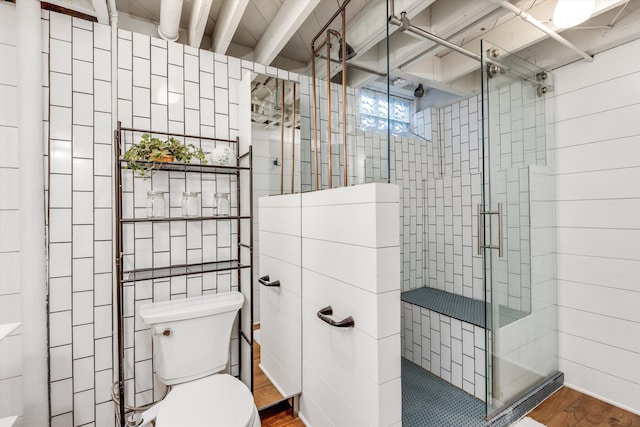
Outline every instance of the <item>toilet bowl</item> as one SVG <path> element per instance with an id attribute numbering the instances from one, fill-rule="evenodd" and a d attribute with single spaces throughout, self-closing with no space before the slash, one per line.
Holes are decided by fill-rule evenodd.
<path id="1" fill-rule="evenodd" d="M 260 418 L 252 394 L 245 384 L 235 377 L 221 372 L 226 369 L 229 358 L 230 337 L 236 315 L 244 301 L 243 295 L 236 291 L 146 304 L 140 307 L 139 314 L 143 321 L 150 325 L 154 341 L 154 369 L 157 376 L 164 384 L 173 386 L 167 396 L 142 415 L 142 426 L 150 425 L 152 419 L 157 427 L 260 427 Z"/>
<path id="2" fill-rule="evenodd" d="M 260 427 L 260 418 L 251 393 L 247 387 L 239 380 L 227 374 L 216 374 L 205 378 L 175 386 L 163 401 L 159 409 L 155 423 L 155 427 L 176 427 L 180 426 L 199 427 Z"/>

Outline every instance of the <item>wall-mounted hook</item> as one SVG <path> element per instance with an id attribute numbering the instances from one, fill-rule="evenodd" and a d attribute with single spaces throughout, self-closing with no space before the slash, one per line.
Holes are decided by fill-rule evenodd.
<path id="1" fill-rule="evenodd" d="M 273 161 L 273 165 L 276 166 L 280 166 L 280 162 L 278 158 L 275 158 Z"/>

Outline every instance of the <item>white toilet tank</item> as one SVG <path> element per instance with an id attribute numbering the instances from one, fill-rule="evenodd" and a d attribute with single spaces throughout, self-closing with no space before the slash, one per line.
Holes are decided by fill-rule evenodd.
<path id="1" fill-rule="evenodd" d="M 157 375 L 167 385 L 177 384 L 201 378 L 224 370 L 228 362 L 230 337 L 236 314 L 244 302 L 244 297 L 239 291 L 228 292 L 145 304 L 140 307 L 139 314 L 143 321 L 151 326 L 151 330 L 154 336 L 154 362 Z"/>

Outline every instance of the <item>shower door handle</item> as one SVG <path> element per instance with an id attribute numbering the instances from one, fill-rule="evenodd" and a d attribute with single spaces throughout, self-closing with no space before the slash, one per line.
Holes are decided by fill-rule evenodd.
<path id="1" fill-rule="evenodd" d="M 280 283 L 279 280 L 276 280 L 272 282 L 270 282 L 270 278 L 269 275 L 265 275 L 265 276 L 259 278 L 259 281 L 262 285 L 270 287 L 280 287 Z"/>
<path id="2" fill-rule="evenodd" d="M 482 204 L 477 204 L 477 228 L 478 232 L 477 243 L 477 255 L 481 256 L 483 255 L 482 251 L 483 247 L 484 233 L 483 226 L 484 228 L 483 215 L 484 213 L 482 209 Z"/>
<path id="3" fill-rule="evenodd" d="M 503 243 L 504 239 L 503 232 L 503 204 L 498 202 L 498 257 L 503 259 L 504 253 L 504 245 Z"/>
<path id="4" fill-rule="evenodd" d="M 349 316 L 339 321 L 334 320 L 329 317 L 333 314 L 332 308 L 330 305 L 324 308 L 323 308 L 317 312 L 317 316 L 326 323 L 332 326 L 344 328 L 351 328 L 355 326 L 354 320 L 352 316 Z"/>
<path id="5" fill-rule="evenodd" d="M 498 209 L 495 211 L 482 211 L 482 204 L 477 204 L 477 215 L 478 237 L 477 252 L 481 257 L 483 248 L 494 249 L 498 249 L 498 257 L 503 259 L 504 253 L 504 238 L 503 227 L 504 223 L 503 214 L 503 204 L 498 202 Z M 498 245 L 483 245 L 484 235 L 484 215 L 498 215 Z"/>

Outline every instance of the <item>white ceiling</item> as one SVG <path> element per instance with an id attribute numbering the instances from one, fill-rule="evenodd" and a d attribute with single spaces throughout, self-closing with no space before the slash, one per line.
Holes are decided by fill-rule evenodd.
<path id="1" fill-rule="evenodd" d="M 380 72 L 386 72 L 387 50 L 385 40 L 387 21 L 387 7 L 394 8 L 396 17 L 405 10 L 412 24 L 477 54 L 480 54 L 480 39 L 487 40 L 541 67 L 551 69 L 580 59 L 579 55 L 490 0 L 396 0 L 388 5 L 386 0 L 351 0 L 346 8 L 347 42 L 355 48 L 357 55 L 349 63 Z M 217 52 L 245 59 L 259 59 L 277 67 L 310 74 L 311 40 L 338 9 L 343 0 L 183 0 L 179 42 L 209 50 L 218 40 Z M 393 91 L 411 96 L 419 81 L 431 89 L 422 100 L 423 105 L 444 103 L 448 94 L 465 96 L 479 90 L 478 62 L 428 40 L 401 31 L 393 24 L 389 29 L 389 60 L 392 78 L 402 77 L 406 83 L 392 86 Z M 596 13 L 578 28 L 561 31 L 562 36 L 591 55 L 636 38 L 640 38 L 640 0 L 596 0 Z M 162 0 L 115 0 L 120 18 L 120 27 L 134 31 L 152 33 L 159 21 Z M 557 0 L 512 0 L 512 3 L 555 30 L 551 17 Z M 349 86 L 374 86 L 384 80 L 378 75 L 350 68 L 347 74 Z M 200 13 L 208 14 L 202 38 L 190 36 L 192 8 L 204 8 Z M 340 31 L 340 16 L 329 27 Z M 319 75 L 324 75 L 324 60 L 319 59 Z M 332 57 L 336 57 L 338 43 L 333 39 Z M 51 0 L 68 4 L 79 0 Z M 94 5 L 108 0 L 92 0 Z"/>

